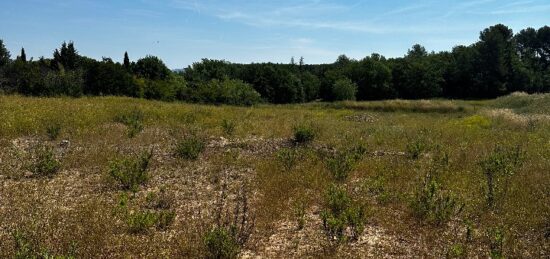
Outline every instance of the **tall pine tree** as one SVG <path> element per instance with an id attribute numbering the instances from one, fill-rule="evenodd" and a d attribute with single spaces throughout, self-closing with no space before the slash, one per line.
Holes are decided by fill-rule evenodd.
<path id="1" fill-rule="evenodd" d="M 130 68 L 130 62 L 129 57 L 127 52 L 125 52 L 124 57 L 124 63 L 123 63 L 126 70 L 129 70 Z"/>
<path id="2" fill-rule="evenodd" d="M 25 62 L 27 62 L 27 60 L 25 50 L 23 47 L 21 50 L 21 53 L 19 57 L 18 56 L 18 60 Z"/>

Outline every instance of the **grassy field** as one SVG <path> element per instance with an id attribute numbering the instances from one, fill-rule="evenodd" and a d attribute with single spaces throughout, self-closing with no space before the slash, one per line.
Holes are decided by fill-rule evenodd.
<path id="1" fill-rule="evenodd" d="M 0 95 L 0 258 L 163 258 L 208 257 L 212 258 L 383 257 L 513 257 L 542 258 L 550 255 L 550 95 L 513 94 L 496 100 L 480 101 L 450 101 L 446 100 L 319 103 L 296 105 L 263 105 L 251 108 L 167 103 L 125 98 L 34 98 Z"/>

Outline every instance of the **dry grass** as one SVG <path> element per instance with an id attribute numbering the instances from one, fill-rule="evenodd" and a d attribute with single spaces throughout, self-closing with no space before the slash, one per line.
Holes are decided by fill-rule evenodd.
<path id="1" fill-rule="evenodd" d="M 80 258 L 199 258 L 207 255 L 204 237 L 219 221 L 232 222 L 245 188 L 248 214 L 253 227 L 239 254 L 243 258 L 257 257 L 445 257 L 462 250 L 461 257 L 488 257 L 496 228 L 504 232 L 503 251 L 505 257 L 549 257 L 550 205 L 550 128 L 546 119 L 550 114 L 540 107 L 548 106 L 547 95 L 528 96 L 518 95 L 492 101 L 412 101 L 358 102 L 250 107 L 208 106 L 157 102 L 116 97 L 71 99 L 0 96 L 0 258 L 13 257 L 23 248 L 16 245 L 15 232 L 34 255 L 73 256 Z M 330 185 L 336 182 L 325 161 L 328 156 L 355 147 L 360 144 L 368 149 L 366 155 L 357 161 L 346 179 L 338 181 L 355 201 L 366 205 L 365 231 L 356 240 L 336 244 L 326 239 L 320 215 L 325 206 L 324 197 Z M 411 200 L 427 172 L 433 172 L 443 191 L 452 193 L 465 205 L 463 211 L 440 226 L 416 218 L 410 206 Z M 485 177 L 479 164 L 498 144 L 507 147 L 520 146 L 525 153 L 524 163 L 508 180 L 506 191 L 494 210 L 485 205 Z M 153 154 L 148 172 L 149 180 L 135 193 L 124 193 L 110 183 L 108 176 L 109 162 L 114 159 L 151 150 Z M 170 198 L 162 208 L 175 213 L 175 221 L 164 229 L 151 228 L 142 234 L 128 232 L 126 212 L 153 211 L 148 197 L 161 190 Z M 50 178 L 33 178 L 29 168 L 36 148 L 45 145 L 51 147 L 62 169 Z M 175 155 L 177 142 L 189 135 L 202 135 L 206 142 L 205 148 L 196 160 L 181 159 Z M 126 125 L 116 122 L 118 116 L 137 110 L 143 114 L 143 130 L 129 139 Z M 297 146 L 292 142 L 294 126 L 306 123 L 316 129 L 315 139 L 306 145 Z M 47 127 L 58 124 L 62 131 L 55 141 L 48 136 Z M 293 153 L 291 167 L 281 160 L 280 149 Z M 223 125 L 223 120 L 236 122 L 231 135 Z M 409 153 L 414 146 L 421 146 L 415 160 Z M 537 104 L 538 109 L 521 107 L 517 103 Z"/>

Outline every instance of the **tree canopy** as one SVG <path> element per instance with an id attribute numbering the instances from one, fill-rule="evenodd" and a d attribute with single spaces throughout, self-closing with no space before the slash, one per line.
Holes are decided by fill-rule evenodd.
<path id="1" fill-rule="evenodd" d="M 458 45 L 449 51 L 429 52 L 419 44 L 413 45 L 404 57 L 388 58 L 378 54 L 372 54 L 358 61 L 342 54 L 331 64 L 309 65 L 302 56 L 297 63 L 293 56 L 288 64 L 260 63 L 238 64 L 220 60 L 203 59 L 178 72 L 171 71 L 159 57 L 147 56 L 132 62 L 125 51 L 121 64 L 107 57 L 99 61 L 80 55 L 73 42 L 63 42 L 59 48 L 55 49 L 51 58 L 28 59 L 24 47 L 14 61 L 0 38 L 0 92 L 42 96 L 118 95 L 169 101 L 177 100 L 194 102 L 239 105 L 252 105 L 260 102 L 279 103 L 295 103 L 319 100 L 329 101 L 346 100 L 373 100 L 399 98 L 410 99 L 433 98 L 492 98 L 516 91 L 533 93 L 550 91 L 550 27 L 527 28 L 515 34 L 508 26 L 498 24 L 480 31 L 478 42 L 467 46 Z"/>

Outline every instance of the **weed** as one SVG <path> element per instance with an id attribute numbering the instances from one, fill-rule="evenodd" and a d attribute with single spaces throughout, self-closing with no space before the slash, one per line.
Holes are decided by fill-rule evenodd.
<path id="1" fill-rule="evenodd" d="M 221 124 L 223 131 L 226 136 L 232 136 L 234 133 L 236 126 L 235 122 L 225 119 L 224 119 Z"/>
<path id="2" fill-rule="evenodd" d="M 486 178 L 486 201 L 489 208 L 494 208 L 496 199 L 505 194 L 508 188 L 509 177 L 513 175 L 518 168 L 522 165 L 523 159 L 523 152 L 519 145 L 511 149 L 504 148 L 497 146 L 492 153 L 479 163 Z"/>
<path id="3" fill-rule="evenodd" d="M 34 175 L 40 177 L 52 177 L 59 171 L 61 167 L 61 163 L 57 160 L 56 161 L 55 155 L 52 149 L 46 146 L 43 146 L 38 148 L 36 155 L 36 159 L 34 164 L 32 166 L 31 170 Z"/>
<path id="4" fill-rule="evenodd" d="M 301 125 L 296 125 L 293 130 L 294 130 L 294 139 L 293 139 L 296 144 L 305 144 L 313 141 L 314 140 L 316 135 L 315 130 L 311 125 L 303 124 L 299 124 Z"/>
<path id="5" fill-rule="evenodd" d="M 304 228 L 306 221 L 306 217 L 305 219 L 306 213 L 306 208 L 304 203 L 302 202 L 297 202 L 294 207 L 294 216 L 296 217 L 297 221 L 298 230 L 302 230 Z"/>
<path id="6" fill-rule="evenodd" d="M 426 150 L 427 146 L 424 140 L 423 140 L 419 138 L 413 141 L 408 143 L 406 147 L 406 152 L 409 158 L 417 160 L 425 150 Z"/>
<path id="7" fill-rule="evenodd" d="M 175 212 L 171 211 L 163 210 L 159 212 L 158 212 L 156 216 L 156 228 L 159 230 L 166 230 L 174 221 L 176 215 Z"/>
<path id="8" fill-rule="evenodd" d="M 143 127 L 144 114 L 141 110 L 135 109 L 134 109 L 130 111 L 130 112 L 119 115 L 115 117 L 115 122 L 123 123 L 126 127 L 127 125 L 128 132 L 128 134 L 127 132 L 129 138 L 133 138 L 134 137 L 142 131 L 143 131 L 144 125 Z"/>
<path id="9" fill-rule="evenodd" d="M 56 140 L 59 136 L 61 132 L 61 124 L 57 123 L 55 123 L 48 125 L 46 128 L 46 133 L 49 139 L 52 140 Z"/>
<path id="10" fill-rule="evenodd" d="M 490 242 L 489 249 L 490 247 L 490 257 L 494 259 L 497 259 L 504 258 L 503 251 L 504 237 L 505 239 L 504 233 L 500 228 L 497 228 L 489 230 Z"/>
<path id="11" fill-rule="evenodd" d="M 375 197 L 381 203 L 386 203 L 390 198 L 390 193 L 386 188 L 386 180 L 382 175 L 366 180 L 364 186 L 365 189 L 367 193 Z"/>
<path id="12" fill-rule="evenodd" d="M 300 155 L 297 149 L 287 148 L 283 148 L 278 151 L 276 155 L 277 156 L 277 160 L 283 165 L 284 169 L 288 171 L 292 170 L 295 166 L 298 160 Z"/>
<path id="13" fill-rule="evenodd" d="M 207 233 L 204 238 L 204 242 L 207 250 L 207 258 L 219 259 L 232 258 L 236 258 L 240 250 L 240 247 L 235 237 L 231 232 L 224 228 L 216 227 Z"/>
<path id="14" fill-rule="evenodd" d="M 161 188 L 159 192 L 150 192 L 146 197 L 147 208 L 151 209 L 164 210 L 170 209 L 172 205 L 174 202 L 174 197 L 171 195 L 169 195 L 165 188 Z"/>
<path id="15" fill-rule="evenodd" d="M 461 212 L 463 208 L 463 204 L 460 204 L 451 192 L 442 190 L 439 183 L 432 177 L 431 173 L 428 173 L 424 179 L 424 180 L 415 193 L 410 206 L 417 217 L 423 220 L 439 225 L 448 221 L 453 216 Z"/>
<path id="16" fill-rule="evenodd" d="M 363 147 L 357 147 L 344 151 L 338 151 L 334 154 L 330 155 L 325 158 L 325 164 L 327 168 L 331 173 L 334 178 L 338 181 L 342 182 L 346 180 L 348 176 L 353 170 L 357 162 L 362 158 L 366 151 Z"/>
<path id="17" fill-rule="evenodd" d="M 175 151 L 176 156 L 183 159 L 192 160 L 196 160 L 199 156 L 204 150 L 206 146 L 205 140 L 202 138 L 195 135 L 192 135 L 188 137 L 177 143 Z"/>
<path id="18" fill-rule="evenodd" d="M 447 258 L 460 258 L 465 256 L 465 249 L 463 245 L 461 244 L 453 244 L 447 252 Z"/>
<path id="19" fill-rule="evenodd" d="M 137 157 L 129 157 L 111 162 L 109 170 L 109 175 L 115 180 L 116 180 L 123 190 L 131 191 L 135 193 L 138 191 L 140 185 L 144 184 L 149 178 L 147 170 L 149 166 L 152 156 L 152 152 L 146 152 Z"/>

